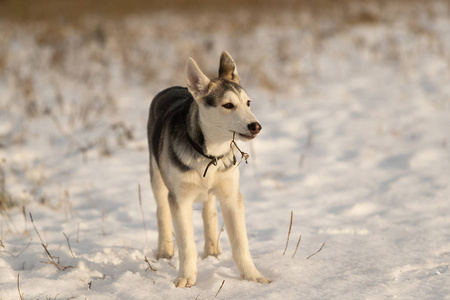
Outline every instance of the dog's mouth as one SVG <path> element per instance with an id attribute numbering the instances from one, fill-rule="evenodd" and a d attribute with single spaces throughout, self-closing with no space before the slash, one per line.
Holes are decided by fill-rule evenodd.
<path id="1" fill-rule="evenodd" d="M 238 136 L 245 140 L 251 140 L 255 138 L 258 134 L 253 134 L 255 135 L 250 134 L 246 134 L 238 133 Z"/>

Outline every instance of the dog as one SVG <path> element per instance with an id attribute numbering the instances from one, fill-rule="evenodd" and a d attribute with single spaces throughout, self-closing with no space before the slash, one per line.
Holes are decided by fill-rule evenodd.
<path id="1" fill-rule="evenodd" d="M 218 239 L 218 224 L 215 198 L 218 198 L 232 249 L 233 259 L 243 279 L 263 283 L 270 283 L 269 279 L 261 275 L 255 266 L 250 254 L 245 223 L 244 203 L 239 188 L 239 170 L 236 166 L 236 159 L 232 142 L 236 138 L 245 141 L 251 140 L 259 134 L 262 127 L 250 109 L 250 98 L 242 87 L 234 60 L 225 50 L 221 55 L 218 78 L 210 79 L 204 75 L 194 60 L 189 58 L 186 65 L 187 87 L 172 87 L 159 92 L 151 102 L 147 128 L 150 158 L 150 175 L 152 188 L 157 207 L 158 241 L 157 258 L 171 259 L 175 253 L 172 238 L 172 220 L 179 254 L 179 271 L 174 283 L 176 287 L 189 287 L 195 284 L 197 275 L 197 253 L 192 222 L 193 204 L 196 200 L 204 203 L 202 213 L 205 240 L 203 257 L 220 255 L 221 250 Z"/>

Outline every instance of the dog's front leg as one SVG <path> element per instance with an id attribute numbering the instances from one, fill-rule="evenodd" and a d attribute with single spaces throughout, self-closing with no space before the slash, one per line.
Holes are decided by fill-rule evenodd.
<path id="1" fill-rule="evenodd" d="M 270 279 L 262 276 L 256 268 L 250 254 L 248 241 L 245 222 L 245 211 L 241 193 L 238 191 L 233 193 L 224 193 L 219 199 L 225 222 L 226 228 L 232 248 L 233 259 L 239 271 L 242 278 L 250 281 L 254 281 L 262 283 L 271 283 Z"/>
<path id="2" fill-rule="evenodd" d="M 178 199 L 176 196 L 169 194 L 169 199 L 176 240 L 178 248 L 179 258 L 179 270 L 178 275 L 174 283 L 176 287 L 189 287 L 195 284 L 197 273 L 197 252 L 194 237 L 192 217 L 193 205 L 193 200 L 185 199 Z"/>
<path id="3" fill-rule="evenodd" d="M 204 235 L 205 239 L 203 259 L 209 256 L 217 256 L 221 253 L 221 249 L 219 241 L 218 226 L 218 220 L 216 204 L 215 197 L 212 195 L 208 195 L 208 199 L 203 203 L 202 215 L 204 227 Z"/>

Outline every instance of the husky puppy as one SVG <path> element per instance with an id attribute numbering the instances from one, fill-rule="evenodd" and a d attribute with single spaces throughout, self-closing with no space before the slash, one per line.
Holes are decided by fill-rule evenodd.
<path id="1" fill-rule="evenodd" d="M 235 138 L 246 141 L 255 138 L 261 130 L 261 125 L 250 110 L 250 98 L 241 86 L 236 66 L 231 56 L 225 51 L 221 54 L 218 78 L 210 79 L 202 73 L 195 61 L 190 57 L 186 64 L 187 87 L 171 87 L 157 94 L 151 103 L 147 128 L 150 156 L 150 174 L 153 193 L 157 203 L 158 241 L 157 258 L 172 258 L 174 253 L 172 238 L 172 220 L 179 254 L 179 272 L 174 284 L 178 287 L 189 287 L 195 284 L 197 273 L 197 252 L 194 237 L 192 218 L 194 201 L 203 201 L 202 214 L 205 240 L 203 257 L 219 255 L 221 251 L 218 239 L 218 224 L 215 197 L 219 200 L 226 228 L 232 248 L 233 259 L 243 279 L 269 284 L 269 279 L 261 275 L 254 265 L 250 254 L 245 223 L 244 203 L 239 188 L 239 169 L 235 168 L 236 160 L 231 141 Z"/>

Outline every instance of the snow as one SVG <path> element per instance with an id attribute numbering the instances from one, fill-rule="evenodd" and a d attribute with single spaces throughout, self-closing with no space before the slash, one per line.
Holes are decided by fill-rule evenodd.
<path id="1" fill-rule="evenodd" d="M 216 298 L 232 299 L 450 299 L 450 130 L 450 43 L 450 20 L 446 9 L 430 5 L 431 14 L 416 8 L 418 17 L 412 19 L 395 11 L 373 23 L 346 24 L 344 19 L 330 26 L 329 21 L 305 19 L 293 12 L 286 12 L 272 20 L 260 18 L 241 31 L 225 26 L 226 16 L 192 18 L 182 14 L 169 13 L 134 16 L 116 22 L 88 19 L 79 26 L 66 25 L 56 29 L 44 24 L 30 26 L 0 20 L 0 48 L 0 156 L 4 194 L 13 199 L 15 205 L 1 212 L 0 279 L 0 299 L 18 299 L 17 277 L 20 273 L 20 289 L 25 299 L 212 299 L 224 283 Z M 226 231 L 221 233 L 222 255 L 199 260 L 197 284 L 190 289 L 177 289 L 172 285 L 177 273 L 178 255 L 171 261 L 155 259 L 157 233 L 154 202 L 149 184 L 146 121 L 150 100 L 159 90 L 172 85 L 184 85 L 184 62 L 191 55 L 208 74 L 215 74 L 221 50 L 228 50 L 236 62 L 243 84 L 251 98 L 253 110 L 263 127 L 260 137 L 249 143 L 239 143 L 239 147 L 250 154 L 249 164 L 241 163 L 241 189 L 246 206 L 246 222 L 252 256 L 260 272 L 274 281 L 265 285 L 240 280 L 232 259 Z M 194 206 L 195 237 L 200 256 L 203 248 L 201 204 Z M 44 263 L 47 258 L 30 217 L 30 212 L 37 230 L 51 254 L 66 270 Z M 293 218 L 289 244 L 283 256 L 292 210 Z M 141 189 L 145 230 L 138 197 L 138 183 Z M 300 234 L 302 238 L 296 255 L 292 257 Z M 244 23 L 247 15 L 242 13 L 235 17 Z M 145 256 L 156 271 L 149 270 Z"/>

